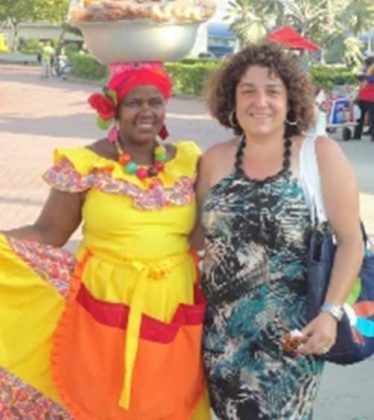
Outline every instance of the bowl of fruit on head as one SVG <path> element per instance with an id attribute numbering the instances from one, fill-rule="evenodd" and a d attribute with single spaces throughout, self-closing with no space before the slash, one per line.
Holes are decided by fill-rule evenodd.
<path id="1" fill-rule="evenodd" d="M 177 0 L 173 1 L 157 0 L 72 0 L 69 12 L 69 20 L 72 25 L 78 27 L 82 32 L 88 51 L 102 64 L 131 61 L 174 61 L 182 58 L 189 53 L 194 43 L 199 25 L 210 18 L 215 13 L 215 2 L 211 0 Z"/>

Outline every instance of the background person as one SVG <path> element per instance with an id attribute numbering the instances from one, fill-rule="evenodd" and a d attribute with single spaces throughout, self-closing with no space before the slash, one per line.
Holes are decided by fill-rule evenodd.
<path id="1" fill-rule="evenodd" d="M 52 46 L 50 41 L 46 41 L 43 47 L 42 46 L 41 57 L 41 64 L 42 68 L 41 77 L 43 78 L 47 78 L 51 76 L 52 74 L 51 70 L 52 66 L 52 61 L 56 53 L 54 48 Z"/>
<path id="2" fill-rule="evenodd" d="M 370 140 L 374 142 L 374 82 L 367 79 L 374 76 L 374 64 L 368 70 L 367 74 L 368 78 L 364 78 L 361 83 L 357 97 L 357 103 L 360 109 L 361 113 L 354 131 L 354 139 L 361 140 L 362 133 L 365 122 L 367 121 L 369 126 L 367 133 L 370 137 Z"/>

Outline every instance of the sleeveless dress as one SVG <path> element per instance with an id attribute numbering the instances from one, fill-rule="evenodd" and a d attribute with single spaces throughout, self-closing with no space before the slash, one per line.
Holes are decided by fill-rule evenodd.
<path id="1" fill-rule="evenodd" d="M 175 158 L 165 164 L 165 171 L 160 174 L 162 184 L 149 190 L 136 176 L 126 174 L 117 162 L 104 158 L 84 147 L 56 150 L 54 164 L 43 177 L 55 189 L 72 193 L 85 192 L 85 198 L 82 210 L 83 238 L 75 255 L 62 249 L 0 235 L 0 419 L 32 419 L 181 420 L 205 420 L 210 418 L 208 405 L 205 397 L 201 350 L 202 325 L 205 307 L 197 280 L 196 260 L 189 250 L 188 235 L 194 225 L 195 213 L 195 199 L 193 185 L 200 151 L 193 142 L 178 142 Z"/>
<path id="2" fill-rule="evenodd" d="M 240 170 L 236 170 L 212 188 L 203 206 L 202 220 L 206 235 L 206 252 L 202 285 L 207 304 L 203 341 L 204 360 L 212 407 L 216 415 L 222 420 L 304 420 L 311 419 L 313 402 L 319 384 L 323 363 L 313 356 L 294 357 L 282 351 L 281 340 L 285 333 L 296 328 L 301 329 L 306 325 L 305 301 L 306 287 L 306 259 L 310 226 L 310 216 L 299 181 L 286 169 L 264 180 L 250 179 Z"/>

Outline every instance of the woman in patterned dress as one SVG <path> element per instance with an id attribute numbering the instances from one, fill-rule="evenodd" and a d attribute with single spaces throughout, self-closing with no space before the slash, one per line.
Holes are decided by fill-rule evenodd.
<path id="1" fill-rule="evenodd" d="M 274 44 L 263 43 L 245 48 L 222 66 L 209 85 L 208 100 L 212 115 L 224 126 L 232 128 L 237 136 L 228 141 L 214 145 L 202 156 L 198 188 L 205 242 L 204 272 L 202 282 L 207 304 L 203 342 L 204 361 L 213 411 L 222 420 L 290 419 L 297 420 L 310 420 L 323 366 L 318 355 L 327 351 L 334 343 L 341 306 L 356 277 L 362 257 L 362 242 L 359 225 L 357 184 L 349 164 L 336 143 L 327 138 L 317 138 L 316 149 L 329 221 L 337 236 L 338 248 L 325 304 L 317 317 L 306 322 L 306 260 L 311 222 L 299 177 L 301 170 L 298 157 L 307 129 L 313 124 L 314 94 L 312 83 L 291 57 Z M 283 351 L 282 342 L 284 335 L 295 328 L 301 331 L 304 343 L 298 347 L 296 355 Z"/>
<path id="2" fill-rule="evenodd" d="M 171 93 L 171 81 L 162 66 L 156 63 L 129 63 L 112 67 L 113 74 L 103 94 L 93 94 L 89 102 L 98 112 L 100 126 L 116 122 L 107 137 L 88 146 L 56 150 L 53 167 L 43 177 L 51 186 L 51 193 L 41 214 L 35 224 L 0 234 L 0 418 L 8 420 L 24 419 L 133 420 L 208 420 L 210 415 L 204 392 L 203 366 L 201 352 L 202 323 L 205 308 L 197 280 L 196 260 L 191 253 L 188 237 L 195 220 L 194 180 L 200 152 L 194 142 L 186 141 L 161 146 L 156 136 L 165 137 L 165 104 Z M 81 222 L 83 226 L 83 238 L 75 255 L 61 248 Z"/>

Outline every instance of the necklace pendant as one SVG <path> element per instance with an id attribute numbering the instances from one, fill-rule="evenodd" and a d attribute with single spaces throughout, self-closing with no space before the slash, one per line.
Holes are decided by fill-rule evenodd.
<path id="1" fill-rule="evenodd" d="M 148 176 L 150 177 L 154 177 L 158 175 L 159 171 L 155 165 L 153 165 L 148 168 Z"/>
<path id="2" fill-rule="evenodd" d="M 118 140 L 115 143 L 118 154 L 118 161 L 122 168 L 125 173 L 130 175 L 134 175 L 140 180 L 146 184 L 149 188 L 153 188 L 156 186 L 161 184 L 161 180 L 158 178 L 156 178 L 158 174 L 164 170 L 164 163 L 167 159 L 167 149 L 163 146 L 156 146 L 153 152 L 154 158 L 153 164 L 148 167 L 140 166 L 132 159 L 130 154 L 126 153 L 122 148 Z"/>
<path id="3" fill-rule="evenodd" d="M 148 171 L 147 169 L 143 167 L 139 167 L 136 171 L 136 176 L 141 180 L 143 180 L 147 178 L 148 176 Z"/>
<path id="4" fill-rule="evenodd" d="M 138 169 L 138 165 L 133 161 L 129 161 L 124 167 L 123 166 L 125 173 L 131 174 L 135 174 L 136 173 Z"/>
<path id="5" fill-rule="evenodd" d="M 160 172 L 162 172 L 164 169 L 164 163 L 159 161 L 157 161 L 154 163 L 154 167 Z"/>
<path id="6" fill-rule="evenodd" d="M 124 166 L 128 164 L 131 160 L 131 156 L 129 154 L 125 153 L 121 153 L 118 160 L 120 164 Z"/>
<path id="7" fill-rule="evenodd" d="M 154 156 L 156 161 L 166 161 L 167 157 L 167 151 L 165 147 L 160 145 L 156 147 L 154 151 Z"/>

